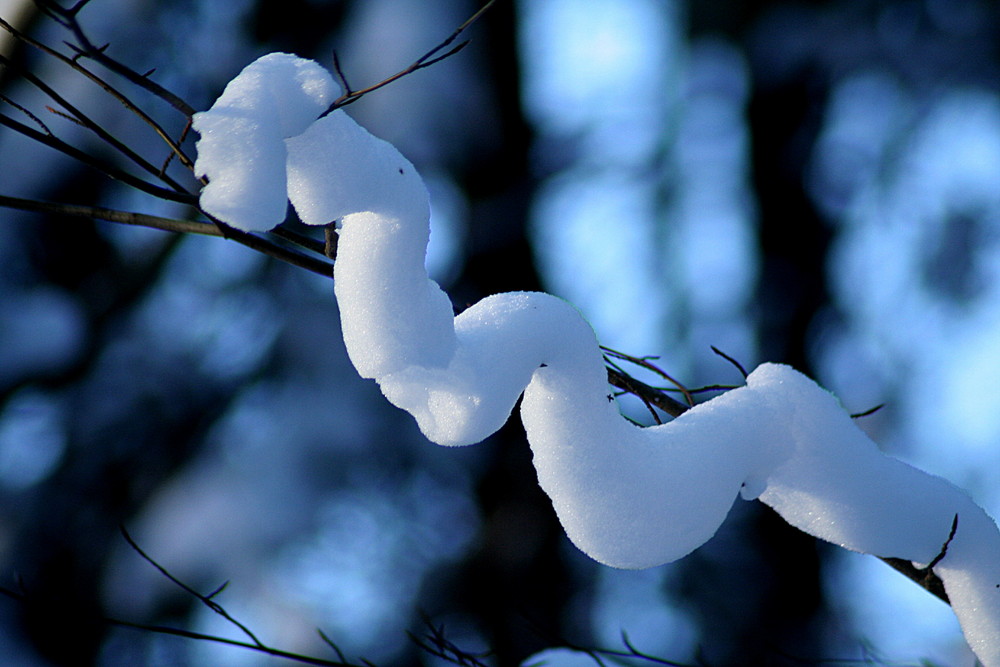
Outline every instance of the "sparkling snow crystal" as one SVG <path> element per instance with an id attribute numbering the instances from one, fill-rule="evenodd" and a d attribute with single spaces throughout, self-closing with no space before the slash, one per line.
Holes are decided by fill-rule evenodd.
<path id="1" fill-rule="evenodd" d="M 412 165 L 389 144 L 369 135 L 340 110 L 316 120 L 327 106 L 336 86 L 319 65 L 280 53 L 259 59 L 236 78 L 210 111 L 197 115 L 194 127 L 201 133 L 197 169 L 211 180 L 201 196 L 204 210 L 241 229 L 266 229 L 282 220 L 288 196 L 305 223 L 339 223 L 335 286 L 349 356 L 362 376 L 376 380 L 389 401 L 411 413 L 428 439 L 443 445 L 471 445 L 502 426 L 523 392 L 521 412 L 539 478 L 571 540 L 594 559 L 614 567 L 643 568 L 681 558 L 714 535 L 737 496 L 760 499 L 801 530 L 851 550 L 927 564 L 939 556 L 957 514 L 958 528 L 936 568 L 971 647 L 986 666 L 1000 667 L 1000 535 L 993 520 L 964 493 L 947 482 L 886 456 L 857 428 L 832 395 L 789 367 L 765 364 L 749 375 L 746 385 L 697 406 L 669 423 L 642 429 L 623 419 L 610 401 L 602 353 L 590 326 L 570 304 L 544 293 L 510 293 L 491 296 L 453 318 L 450 301 L 424 269 L 429 213 L 426 189 Z"/>

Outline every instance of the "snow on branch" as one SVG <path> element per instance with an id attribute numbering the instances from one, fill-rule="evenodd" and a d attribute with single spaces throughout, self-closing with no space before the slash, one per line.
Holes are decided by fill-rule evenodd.
<path id="1" fill-rule="evenodd" d="M 835 397 L 790 367 L 766 363 L 747 375 L 746 384 L 686 410 L 669 423 L 643 429 L 622 418 L 608 394 L 608 378 L 603 353 L 590 326 L 573 306 L 549 294 L 520 292 L 491 295 L 454 318 L 450 299 L 428 276 L 423 264 L 429 233 L 428 194 L 414 167 L 393 146 L 370 135 L 340 110 L 319 117 L 332 95 L 333 81 L 314 63 L 279 53 L 255 62 L 233 81 L 213 109 L 195 116 L 195 129 L 202 133 L 196 169 L 211 180 L 202 195 L 202 206 L 236 229 L 263 229 L 279 222 L 288 198 L 306 224 L 336 226 L 340 240 L 334 274 L 345 342 L 352 362 L 363 377 L 375 379 L 389 401 L 412 414 L 428 439 L 448 447 L 476 443 L 506 422 L 518 398 L 537 474 L 572 542 L 597 561 L 618 568 L 647 568 L 683 557 L 713 536 L 737 497 L 762 500 L 795 527 L 848 549 L 908 563 L 938 575 L 971 647 L 986 667 L 1000 667 L 1000 533 L 992 519 L 963 492 L 948 482 L 883 454 L 855 425 Z"/>

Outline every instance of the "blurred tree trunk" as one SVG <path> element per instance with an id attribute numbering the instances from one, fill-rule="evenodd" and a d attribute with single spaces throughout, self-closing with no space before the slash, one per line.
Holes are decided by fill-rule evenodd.
<path id="1" fill-rule="evenodd" d="M 539 487 L 520 421 L 516 415 L 486 443 L 490 458 L 477 487 L 483 522 L 480 548 L 461 566 L 449 574 L 449 593 L 455 600 L 438 602 L 443 608 L 462 609 L 474 619 L 501 666 L 516 665 L 564 634 L 563 622 L 568 602 L 574 592 L 569 571 L 561 552 L 565 538 L 548 499 Z M 473 50 L 484 58 L 483 75 L 488 76 L 495 107 L 496 123 L 479 131 L 491 136 L 487 150 L 477 153 L 456 177 L 471 203 L 467 256 L 463 272 L 449 290 L 458 311 L 488 295 L 504 291 L 541 289 L 527 233 L 528 209 L 537 185 L 528 162 L 533 137 L 522 110 L 517 45 L 517 2 L 498 2 L 484 17 Z"/>
<path id="2" fill-rule="evenodd" d="M 758 341 L 762 360 L 787 363 L 812 376 L 808 337 L 812 323 L 828 302 L 825 265 L 831 234 L 806 192 L 804 180 L 810 150 L 815 141 L 828 89 L 825 73 L 807 63 L 797 63 L 782 76 L 774 76 L 775 64 L 767 61 L 753 43 L 760 18 L 774 4 L 766 2 L 741 3 L 719 0 L 689 4 L 691 37 L 722 33 L 747 50 L 751 89 L 747 119 L 751 145 L 752 180 L 758 211 L 757 239 L 762 270 L 756 296 Z M 745 515 L 724 526 L 718 545 L 712 542 L 680 563 L 683 595 L 695 606 L 702 624 L 704 657 L 713 665 L 768 664 L 780 651 L 803 657 L 827 656 L 823 628 L 831 620 L 823 599 L 821 573 L 827 548 L 788 525 L 773 512 L 758 504 L 738 506 L 736 513 Z"/>

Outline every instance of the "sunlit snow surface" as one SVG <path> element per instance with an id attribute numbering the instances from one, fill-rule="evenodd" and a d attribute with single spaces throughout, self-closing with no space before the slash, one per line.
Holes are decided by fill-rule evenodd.
<path id="1" fill-rule="evenodd" d="M 287 206 L 284 139 L 300 134 L 328 107 L 335 97 L 337 86 L 328 72 L 316 63 L 287 54 L 273 53 L 259 59 L 250 65 L 230 84 L 208 112 L 195 114 L 192 127 L 202 136 L 197 145 L 198 157 L 194 167 L 198 177 L 209 175 L 210 182 L 202 191 L 200 202 L 206 212 L 245 231 L 262 231 L 272 228 L 284 220 Z M 225 163 L 237 164 L 243 168 L 225 169 Z"/>
<path id="2" fill-rule="evenodd" d="M 857 428 L 832 395 L 789 367 L 765 363 L 747 377 L 747 384 L 696 407 L 668 424 L 642 429 L 621 418 L 609 396 L 604 362 L 593 331 L 571 304 L 544 293 L 495 294 L 453 318 L 449 300 L 422 267 L 429 233 L 427 192 L 411 164 L 390 145 L 370 135 L 339 110 L 309 125 L 303 119 L 323 112 L 315 91 L 315 65 L 283 55 L 262 58 L 229 84 L 222 98 L 239 101 L 240 114 L 221 101 L 200 116 L 196 129 L 213 135 L 198 167 L 212 180 L 210 199 L 233 204 L 212 212 L 232 226 L 252 230 L 264 224 L 256 209 L 277 210 L 286 204 L 286 191 L 304 222 L 323 225 L 338 219 L 340 236 L 334 281 L 349 356 L 362 376 L 375 379 L 391 402 L 412 413 L 428 439 L 447 446 L 476 443 L 503 425 L 522 391 L 522 416 L 539 478 L 572 542 L 593 558 L 613 567 L 642 568 L 676 560 L 702 544 L 714 534 L 737 496 L 762 499 L 796 527 L 848 549 L 927 564 L 940 554 L 955 515 L 959 528 L 935 570 L 942 579 L 970 645 L 985 665 L 1000 665 L 1000 534 L 990 517 L 952 484 L 886 456 Z M 260 201 L 246 218 L 238 205 L 249 183 L 286 183 L 253 191 Z M 249 125 L 232 120 L 242 114 L 253 120 Z"/>

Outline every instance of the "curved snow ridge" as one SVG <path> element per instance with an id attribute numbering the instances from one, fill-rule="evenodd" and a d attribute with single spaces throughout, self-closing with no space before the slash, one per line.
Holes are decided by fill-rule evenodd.
<path id="1" fill-rule="evenodd" d="M 1000 533 L 992 519 L 959 488 L 885 455 L 855 425 L 833 396 L 788 366 L 764 364 L 751 373 L 746 384 L 699 405 L 667 424 L 641 429 L 622 418 L 611 400 L 601 351 L 591 327 L 571 305 L 549 294 L 511 293 L 490 296 L 455 317 L 448 297 L 428 276 L 423 263 L 430 231 L 427 192 L 412 165 L 391 145 L 370 135 L 339 110 L 285 139 L 287 193 L 304 223 L 326 224 L 339 219 L 339 243 L 334 275 L 344 339 L 352 362 L 363 377 L 376 379 L 389 401 L 413 414 L 424 435 L 436 443 L 452 446 L 476 443 L 500 428 L 523 392 L 521 412 L 541 487 L 546 491 L 570 539 L 592 558 L 614 567 L 643 568 L 679 559 L 713 536 L 738 495 L 767 503 L 795 527 L 848 549 L 927 564 L 940 556 L 956 514 L 959 527 L 936 567 L 970 644 L 984 665 L 1000 667 Z M 233 135 L 210 144 L 212 155 L 202 163 L 213 183 L 254 183 L 273 168 L 243 159 L 241 126 L 233 125 Z M 265 143 L 285 131 L 256 128 Z M 223 221 L 240 227 L 246 222 L 236 213 Z M 213 128 L 215 106 L 199 126 Z M 222 147 L 232 146 L 235 159 L 224 159 Z M 262 82 L 251 77 L 246 84 L 252 93 Z M 240 77 L 229 85 L 240 98 Z M 257 119 L 267 115 L 251 107 Z"/>
<path id="2" fill-rule="evenodd" d="M 209 176 L 210 180 L 200 195 L 200 204 L 206 212 L 245 231 L 267 231 L 283 221 L 287 210 L 286 159 L 287 155 L 284 140 L 304 132 L 332 102 L 339 88 L 328 71 L 315 62 L 284 53 L 272 53 L 260 58 L 245 68 L 227 87 L 209 111 L 194 114 L 192 128 L 202 136 L 197 144 L 196 177 Z"/>

